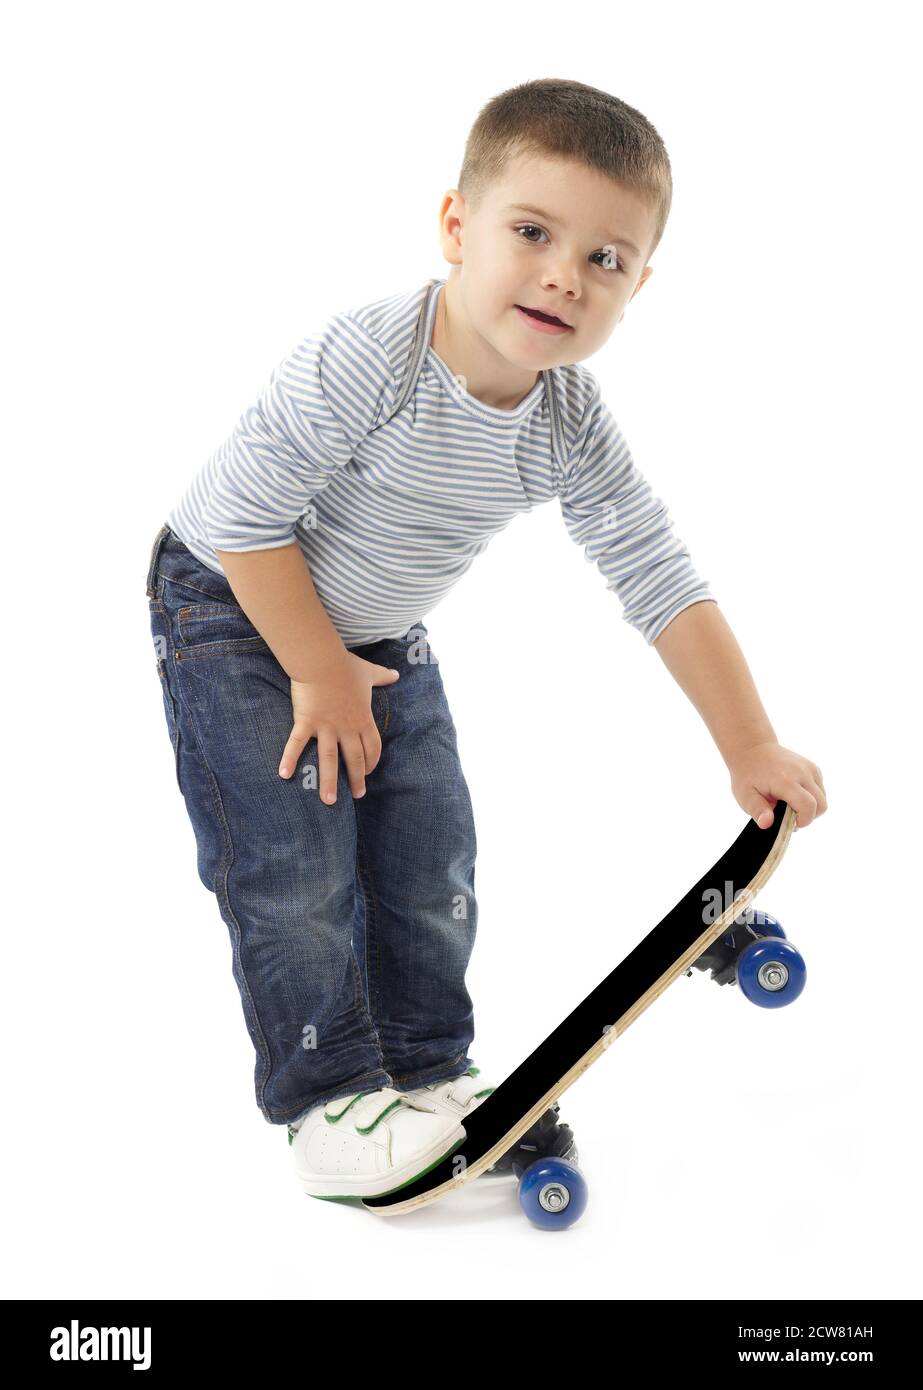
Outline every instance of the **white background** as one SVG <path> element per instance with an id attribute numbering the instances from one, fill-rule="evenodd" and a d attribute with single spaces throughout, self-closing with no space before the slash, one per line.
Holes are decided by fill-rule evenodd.
<path id="1" fill-rule="evenodd" d="M 909 4 L 491 4 L 322 6 L 261 4 L 35 5 L 4 21 L 6 507 L 7 868 L 3 1006 L 4 1293 L 7 1297 L 721 1299 L 920 1298 L 920 1070 L 918 666 L 920 279 L 918 48 Z M 197 878 L 193 832 L 175 782 L 143 591 L 152 537 L 190 479 L 262 388 L 275 362 L 331 314 L 446 274 L 435 230 L 442 193 L 456 184 L 466 134 L 484 102 L 510 85 L 544 75 L 574 78 L 619 94 L 656 124 L 673 160 L 675 204 L 649 280 L 605 348 L 589 360 L 640 468 L 661 496 L 741 643 L 780 741 L 821 766 L 830 811 L 796 836 L 760 905 L 777 914 L 808 961 L 808 987 L 791 1009 L 764 1012 L 699 972 L 670 989 L 562 1100 L 592 1192 L 584 1220 L 560 1236 L 535 1231 L 519 1212 L 512 1183 L 479 1182 L 417 1214 L 393 1219 L 307 1198 L 294 1181 L 284 1127 L 268 1126 L 254 1103 L 252 1053 L 217 904 Z M 510 525 L 427 621 L 456 724 L 477 819 L 479 934 L 468 978 L 476 1009 L 475 1061 L 498 1083 L 670 908 L 746 824 L 707 728 L 566 533 L 555 502 Z"/>

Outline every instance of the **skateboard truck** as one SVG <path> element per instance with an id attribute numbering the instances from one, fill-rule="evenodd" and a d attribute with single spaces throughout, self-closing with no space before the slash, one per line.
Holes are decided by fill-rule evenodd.
<path id="1" fill-rule="evenodd" d="M 787 940 L 781 924 L 767 912 L 749 908 L 732 923 L 729 931 L 714 941 L 693 963 L 693 968 L 711 971 L 711 979 L 720 985 L 737 983 L 749 1001 L 764 1007 L 779 1007 L 792 1002 L 802 991 L 807 976 L 804 961 L 797 949 Z M 684 972 L 691 977 L 692 967 Z"/>
<path id="2" fill-rule="evenodd" d="M 519 1179 L 525 1169 L 537 1160 L 545 1158 L 562 1158 L 573 1164 L 578 1164 L 578 1157 L 572 1129 L 565 1123 L 559 1123 L 560 1106 L 555 1101 L 512 1148 L 500 1157 L 486 1172 L 491 1175 L 512 1173 Z"/>

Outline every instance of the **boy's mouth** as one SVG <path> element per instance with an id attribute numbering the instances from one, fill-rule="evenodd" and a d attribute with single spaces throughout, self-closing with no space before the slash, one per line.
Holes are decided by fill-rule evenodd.
<path id="1" fill-rule="evenodd" d="M 571 326 L 559 318 L 537 309 L 532 309 L 525 306 L 516 305 L 517 310 L 532 320 L 556 329 L 560 331 L 569 331 Z"/>

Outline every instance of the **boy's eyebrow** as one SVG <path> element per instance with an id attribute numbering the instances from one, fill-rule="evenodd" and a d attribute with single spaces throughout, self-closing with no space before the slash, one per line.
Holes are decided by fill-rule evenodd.
<path id="1" fill-rule="evenodd" d="M 536 208 L 523 205 L 509 205 L 502 210 L 503 212 L 522 211 L 538 217 L 554 225 L 558 225 L 555 219 L 548 213 Z M 640 257 L 642 252 L 630 241 L 623 237 L 617 236 L 611 236 L 611 241 L 633 252 L 635 256 Z"/>

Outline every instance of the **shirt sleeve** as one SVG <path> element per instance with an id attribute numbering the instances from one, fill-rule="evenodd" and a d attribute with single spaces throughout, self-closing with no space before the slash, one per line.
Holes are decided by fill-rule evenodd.
<path id="1" fill-rule="evenodd" d="M 203 507 L 203 522 L 210 546 L 231 552 L 284 547 L 295 540 L 295 522 L 304 515 L 312 498 L 328 485 L 336 471 L 348 463 L 360 442 L 374 427 L 393 382 L 392 364 L 384 347 L 357 321 L 343 313 L 333 316 L 322 330 L 304 339 L 274 369 L 266 387 L 215 454 L 208 469 L 209 493 Z"/>
<path id="2" fill-rule="evenodd" d="M 651 487 L 638 471 L 621 431 L 602 399 L 596 382 L 580 424 L 559 495 L 564 522 L 572 539 L 584 548 L 587 562 L 595 562 L 606 580 L 606 587 L 614 592 L 623 604 L 623 618 L 652 645 L 671 621 L 685 608 L 704 600 L 717 601 L 692 564 L 688 550 L 673 532 L 673 523 L 662 500 L 653 495 Z"/>

